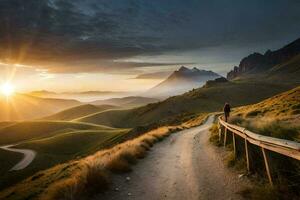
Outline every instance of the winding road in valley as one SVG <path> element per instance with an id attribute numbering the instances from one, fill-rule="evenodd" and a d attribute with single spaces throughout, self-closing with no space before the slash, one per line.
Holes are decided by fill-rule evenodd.
<path id="1" fill-rule="evenodd" d="M 182 131 L 172 135 L 168 138 L 154 146 L 147 157 L 134 166 L 132 172 L 125 175 L 119 175 L 114 178 L 112 190 L 107 192 L 95 199 L 135 200 L 139 199 L 148 200 L 159 200 L 164 199 L 181 200 L 183 199 L 192 200 L 205 199 L 203 200 L 228 199 L 242 199 L 242 197 L 237 193 L 250 184 L 246 179 L 237 177 L 239 175 L 225 166 L 222 156 L 226 154 L 222 149 L 214 146 L 209 143 L 209 127 L 213 124 L 214 117 L 210 116 L 204 125 Z"/>
<path id="2" fill-rule="evenodd" d="M 30 165 L 30 164 L 34 159 L 36 155 L 36 152 L 32 150 L 26 149 L 17 149 L 12 147 L 16 145 L 7 145 L 5 146 L 1 146 L 0 148 L 7 151 L 15 152 L 23 154 L 24 156 L 20 162 L 19 162 L 14 166 L 10 169 L 10 171 L 14 171 L 21 170 L 25 168 Z"/>

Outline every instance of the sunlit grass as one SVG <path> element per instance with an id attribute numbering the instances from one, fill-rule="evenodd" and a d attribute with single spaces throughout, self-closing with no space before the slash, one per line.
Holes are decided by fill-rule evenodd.
<path id="1" fill-rule="evenodd" d="M 118 145 L 110 149 L 101 151 L 80 161 L 84 168 L 77 171 L 76 175 L 66 179 L 62 179 L 62 180 L 53 184 L 42 197 L 44 199 L 61 199 L 65 200 L 72 199 L 75 195 L 78 199 L 91 196 L 108 188 L 110 183 L 110 179 L 109 177 L 111 173 L 125 173 L 132 170 L 131 165 L 136 164 L 138 161 L 146 156 L 147 152 L 155 143 L 171 134 L 172 127 L 162 127 L 149 132 L 141 136 Z"/>

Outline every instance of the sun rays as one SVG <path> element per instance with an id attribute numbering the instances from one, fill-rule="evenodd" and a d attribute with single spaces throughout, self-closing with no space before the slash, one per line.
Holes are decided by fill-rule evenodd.
<path id="1" fill-rule="evenodd" d="M 14 94 L 15 90 L 15 86 L 9 82 L 4 83 L 1 87 L 1 91 L 4 96 L 9 97 Z"/>

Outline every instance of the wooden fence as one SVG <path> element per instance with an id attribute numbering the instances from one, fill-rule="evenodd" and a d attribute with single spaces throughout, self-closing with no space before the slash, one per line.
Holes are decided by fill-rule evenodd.
<path id="1" fill-rule="evenodd" d="M 272 186 L 273 186 L 272 176 L 270 171 L 268 157 L 266 153 L 266 150 L 272 151 L 281 154 L 295 159 L 300 160 L 300 143 L 292 141 L 265 136 L 258 134 L 252 132 L 242 127 L 237 126 L 226 122 L 222 119 L 222 116 L 219 116 L 219 140 L 221 143 L 222 134 L 224 134 L 224 146 L 226 146 L 227 139 L 229 130 L 232 134 L 233 147 L 235 158 L 236 156 L 236 135 L 244 139 L 245 146 L 245 150 L 247 165 L 247 169 L 250 173 L 250 166 L 248 146 L 249 143 L 253 144 L 261 148 L 264 160 L 266 170 L 269 181 Z M 222 133 L 222 127 L 224 127 L 224 133 Z"/>

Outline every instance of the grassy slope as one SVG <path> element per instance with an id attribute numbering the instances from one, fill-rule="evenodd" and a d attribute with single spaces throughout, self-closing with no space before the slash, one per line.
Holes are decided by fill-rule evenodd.
<path id="1" fill-rule="evenodd" d="M 63 120 L 67 121 L 82 117 L 88 115 L 102 111 L 110 109 L 116 108 L 116 106 L 108 105 L 103 105 L 97 106 L 89 104 L 84 104 L 86 105 L 82 105 L 71 108 L 60 112 L 50 116 L 43 118 L 46 120 Z"/>
<path id="2" fill-rule="evenodd" d="M 285 139 L 294 140 L 300 141 L 300 87 L 296 88 L 272 97 L 261 102 L 253 105 L 245 106 L 238 108 L 232 113 L 234 117 L 230 120 L 234 123 L 238 124 L 247 128 L 257 133 Z"/>
<path id="3" fill-rule="evenodd" d="M 183 126 L 187 127 L 191 127 L 196 126 L 200 124 L 205 120 L 207 116 L 206 114 L 202 114 L 196 118 L 188 121 L 180 126 L 172 127 L 162 127 L 151 131 L 144 134 L 139 137 L 129 141 L 122 143 L 116 147 L 113 147 L 107 150 L 97 152 L 85 158 L 60 164 L 45 170 L 38 172 L 19 183 L 0 192 L 0 199 L 2 198 L 14 200 L 33 199 L 38 199 L 37 197 L 46 190 L 51 184 L 77 176 L 79 171 L 80 174 L 84 174 L 84 168 L 87 166 L 83 165 L 91 161 L 95 165 L 108 162 L 116 158 L 120 154 L 128 155 L 128 153 L 132 153 L 136 152 L 131 149 L 131 145 L 138 147 L 140 147 L 137 142 L 140 141 L 147 141 L 151 140 L 158 141 L 158 138 L 165 137 L 159 135 L 171 132 L 175 130 L 181 130 Z M 110 152 L 105 156 L 112 157 L 109 159 L 102 156 L 104 152 Z M 151 134 L 159 136 L 157 138 L 149 135 Z M 96 185 L 90 185 L 93 187 L 97 187 Z M 122 160 L 117 160 L 120 161 L 122 165 Z"/>
<path id="4" fill-rule="evenodd" d="M 28 122 L 19 122 L 5 127 L 0 129 L 0 145 L 17 143 L 18 142 L 25 140 L 27 140 L 38 137 L 46 137 L 52 134 L 56 134 L 56 130 L 58 133 L 64 129 L 71 130 L 69 129 L 82 130 L 91 130 L 112 129 L 109 127 L 103 126 L 84 123 L 69 122 L 61 121 L 30 121 Z"/>
<path id="5" fill-rule="evenodd" d="M 12 165 L 6 166 L 1 166 L 0 170 L 4 172 L 6 169 L 6 173 L 3 174 L 0 181 L 0 188 L 7 187 L 41 170 L 47 169 L 57 164 L 66 162 L 70 160 L 85 156 L 119 141 L 120 138 L 129 131 L 125 129 L 97 129 L 95 130 L 82 130 L 67 132 L 62 131 L 61 133 L 50 134 L 46 137 L 42 138 L 29 140 L 19 144 L 15 148 L 26 148 L 34 150 L 37 152 L 37 156 L 34 160 L 33 163 L 23 170 L 11 172 L 7 172 L 7 168 Z M 16 159 L 20 157 L 18 155 L 12 155 L 12 159 L 17 163 Z M 8 158 L 6 156 L 0 159 Z"/>
<path id="6" fill-rule="evenodd" d="M 236 115 L 241 115 L 245 117 L 262 117 L 283 118 L 290 117 L 294 115 L 299 115 L 300 113 L 300 87 L 298 87 L 283 93 L 279 94 L 256 104 L 241 107 L 235 110 L 234 113 Z"/>
<path id="7" fill-rule="evenodd" d="M 267 99 L 256 104 L 240 107 L 234 110 L 230 119 L 231 123 L 237 124 L 259 134 L 290 140 L 294 140 L 300 142 L 300 86 Z M 255 175 L 253 180 L 256 185 L 252 188 L 247 188 L 240 193 L 247 199 L 299 199 L 300 194 L 299 189 L 300 183 L 299 174 L 300 165 L 299 161 L 287 157 L 267 150 L 268 159 L 271 161 L 270 164 L 272 177 L 275 184 L 275 187 L 270 187 L 266 176 L 264 163 L 260 148 L 254 145 L 249 145 L 248 149 L 250 160 L 251 172 Z M 235 159 L 233 152 L 227 156 L 227 165 L 241 171 L 240 173 L 244 173 L 246 170 L 246 166 L 244 146 L 244 142 L 242 138 L 236 137 L 238 157 Z M 212 134 L 211 141 L 219 146 L 223 146 L 218 140 L 218 131 L 217 124 L 211 128 Z M 233 148 L 230 140 L 228 146 Z"/>
<path id="8" fill-rule="evenodd" d="M 281 92 L 289 89 L 293 87 L 293 84 L 289 85 L 290 84 L 282 85 L 284 84 L 268 83 L 250 79 L 248 80 L 240 80 L 232 82 L 216 84 L 212 86 L 200 88 L 186 93 L 185 94 L 169 98 L 167 100 L 157 103 L 150 104 L 142 107 L 129 110 L 116 110 L 97 113 L 79 119 L 77 121 L 101 124 L 116 127 L 133 127 L 139 125 L 143 125 L 163 120 L 168 120 L 168 119 L 183 113 L 193 113 L 214 112 L 222 109 L 224 102 L 229 102 L 233 107 L 255 103 Z"/>
<path id="9" fill-rule="evenodd" d="M 300 73 L 300 55 L 298 55 L 291 59 L 287 62 L 283 63 L 272 68 L 269 73 L 270 79 L 281 80 L 285 78 L 283 77 L 288 77 L 290 82 L 291 81 L 300 84 L 300 77 L 299 79 Z M 277 76 L 277 74 L 281 74 L 285 76 Z"/>
<path id="10" fill-rule="evenodd" d="M 60 134 L 45 138 L 32 140 L 20 144 L 15 147 L 20 148 L 26 148 L 34 150 L 40 153 L 59 155 L 67 155 L 65 156 L 74 155 L 81 155 L 94 149 L 101 148 L 103 144 L 108 142 L 112 139 L 127 132 L 127 130 L 122 130 L 116 129 L 114 130 L 85 130 L 69 132 Z"/>
<path id="11" fill-rule="evenodd" d="M 18 161 L 22 159 L 23 156 L 20 154 L 15 152 L 11 152 L 1 149 L 0 150 L 0 164 L 1 162 L 0 171 L 0 175 L 1 177 L 15 165 Z"/>
<path id="12" fill-rule="evenodd" d="M 30 120 L 40 118 L 72 107 L 77 106 L 81 104 L 79 101 L 73 100 L 58 99 L 44 98 L 40 98 L 27 95 L 16 94 L 8 99 L 0 95 L 0 111 L 1 109 L 0 117 L 0 121 L 7 121 L 26 120 Z"/>

